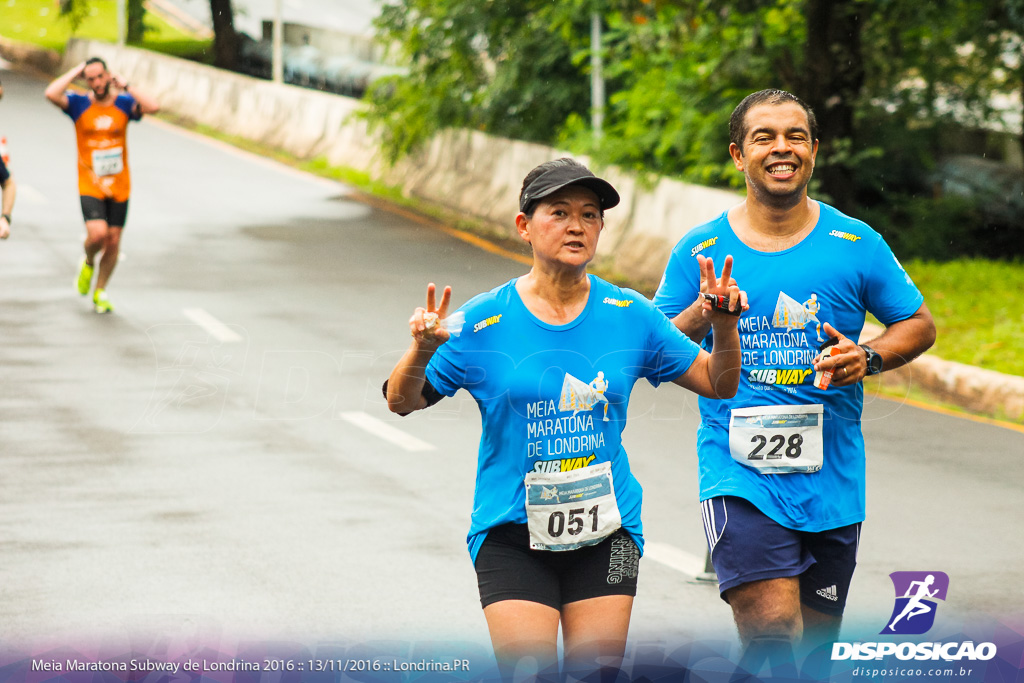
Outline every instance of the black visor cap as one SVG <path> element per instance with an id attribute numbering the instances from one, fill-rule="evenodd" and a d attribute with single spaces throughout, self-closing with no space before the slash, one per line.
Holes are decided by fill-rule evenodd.
<path id="1" fill-rule="evenodd" d="M 619 195 L 610 183 L 595 176 L 586 169 L 578 166 L 558 166 L 544 173 L 534 180 L 523 193 L 520 199 L 520 210 L 524 213 L 539 200 L 571 185 L 580 185 L 593 191 L 599 198 L 601 211 L 609 209 L 617 205 L 620 201 Z"/>

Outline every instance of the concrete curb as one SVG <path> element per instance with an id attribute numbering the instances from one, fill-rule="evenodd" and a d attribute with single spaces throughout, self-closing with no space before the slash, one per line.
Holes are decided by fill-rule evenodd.
<path id="1" fill-rule="evenodd" d="M 889 387 L 901 389 L 915 387 L 942 401 L 983 415 L 1020 422 L 1024 417 L 1024 377 L 1004 374 L 977 367 L 942 359 L 926 353 L 905 366 L 882 374 L 883 383 Z M 868 323 L 863 328 L 860 338 L 862 342 L 875 338 L 883 332 L 884 328 Z"/>
<path id="2" fill-rule="evenodd" d="M 520 179 L 536 164 L 566 153 L 539 145 L 497 138 L 470 131 L 447 131 L 436 137 L 422 152 L 390 168 L 381 160 L 374 139 L 363 122 L 352 116 L 361 106 L 356 100 L 295 87 L 276 85 L 183 60 L 102 43 L 71 40 L 63 60 L 69 64 L 95 53 L 111 60 L 127 78 L 146 83 L 168 111 L 227 133 L 285 150 L 302 159 L 324 154 L 330 163 L 362 169 L 389 185 L 402 187 L 404 193 L 489 222 L 515 237 L 507 219 L 516 212 Z M 674 245 L 690 227 L 738 203 L 738 194 L 664 179 L 649 190 L 634 177 L 615 168 L 602 172 L 619 189 L 623 205 L 610 217 L 598 251 L 603 263 L 635 282 L 657 282 Z M 916 386 L 940 400 L 977 413 L 1019 422 L 1024 419 L 1024 379 L 925 355 L 905 367 L 882 374 L 884 384 L 895 387 Z M 59 54 L 0 38 L 0 56 L 13 63 L 52 74 L 61 67 Z M 869 340 L 881 333 L 882 328 L 866 324 L 860 339 Z"/>

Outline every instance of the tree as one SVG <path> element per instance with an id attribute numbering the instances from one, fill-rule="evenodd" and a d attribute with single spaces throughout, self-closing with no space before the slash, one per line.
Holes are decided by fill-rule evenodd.
<path id="1" fill-rule="evenodd" d="M 1024 158 L 1024 0 L 1003 0 L 1003 3 L 996 3 L 996 13 L 1005 12 L 1007 30 L 1004 38 L 1007 44 L 1006 55 L 1011 56 L 1016 60 L 1016 64 L 1007 63 L 1007 67 L 1013 71 L 1013 76 L 1009 77 L 1014 81 L 1015 88 L 1020 95 L 1021 105 L 1020 117 L 1022 122 L 1021 131 L 1018 141 L 1022 158 Z"/>
<path id="2" fill-rule="evenodd" d="M 541 143 L 553 142 L 567 118 L 589 111 L 589 80 L 573 57 L 577 47 L 589 40 L 588 13 L 569 3 L 552 3 L 548 0 L 508 0 L 500 3 L 471 0 L 400 0 L 384 6 L 376 24 L 380 36 L 389 44 L 398 44 L 410 69 L 409 76 L 378 80 L 367 95 L 372 107 L 367 116 L 372 126 L 382 129 L 385 151 L 392 160 L 412 150 L 439 130 L 448 127 L 464 127 Z"/>
<path id="3" fill-rule="evenodd" d="M 147 28 L 145 24 L 146 9 L 143 0 L 127 0 L 126 11 L 126 41 L 130 44 L 138 44 L 143 41 Z M 76 33 L 82 23 L 88 15 L 89 9 L 89 0 L 60 0 L 60 14 L 68 18 L 72 29 L 72 33 Z"/>
<path id="4" fill-rule="evenodd" d="M 131 44 L 138 44 L 143 41 L 147 27 L 145 24 L 145 19 L 146 9 L 144 4 L 144 0 L 127 0 L 126 15 L 127 22 L 126 33 L 126 41 Z"/>
<path id="5" fill-rule="evenodd" d="M 231 0 L 210 0 L 210 4 L 214 35 L 214 65 L 221 68 L 235 70 L 237 66 L 240 41 L 234 26 L 233 15 L 233 9 Z"/>
<path id="6" fill-rule="evenodd" d="M 932 201 L 932 172 L 950 148 L 950 131 L 985 125 L 994 121 L 993 94 L 1024 90 L 1024 0 L 936 0 L 924 4 L 892 0 L 736 0 L 727 4 L 698 0 L 513 0 L 501 3 L 466 0 L 393 0 L 377 23 L 385 39 L 401 44 L 413 75 L 386 83 L 372 91 L 370 120 L 384 130 L 391 157 L 407 152 L 441 127 L 460 126 L 562 146 L 633 170 L 677 177 L 704 184 L 743 186 L 727 157 L 729 113 L 745 94 L 768 87 L 785 88 L 809 102 L 818 115 L 821 143 L 813 191 L 849 213 L 872 212 L 873 219 L 918 198 Z M 589 125 L 587 16 L 597 8 L 606 24 L 604 53 L 609 96 L 601 144 L 595 143 Z M 942 208 L 917 212 L 915 220 L 944 216 Z"/>
<path id="7" fill-rule="evenodd" d="M 863 93 L 866 71 L 862 52 L 863 8 L 858 0 L 807 0 L 805 12 L 807 19 L 802 76 L 797 89 L 815 112 L 821 131 L 821 145 L 819 151 L 825 161 L 818 176 L 822 187 L 839 209 L 848 212 L 853 209 L 855 193 L 852 170 L 846 160 L 839 158 L 839 152 L 855 135 L 855 115 Z"/>

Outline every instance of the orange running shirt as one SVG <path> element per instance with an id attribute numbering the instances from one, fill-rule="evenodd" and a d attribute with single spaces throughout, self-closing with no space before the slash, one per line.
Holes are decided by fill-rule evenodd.
<path id="1" fill-rule="evenodd" d="M 68 106 L 64 111 L 75 123 L 78 151 L 79 195 L 102 199 L 109 198 L 119 202 L 128 201 L 130 194 L 130 178 L 127 155 L 126 136 L 128 122 L 141 119 L 141 113 L 134 98 L 126 93 L 119 94 L 113 104 L 104 106 L 96 103 L 87 95 L 67 92 Z"/>

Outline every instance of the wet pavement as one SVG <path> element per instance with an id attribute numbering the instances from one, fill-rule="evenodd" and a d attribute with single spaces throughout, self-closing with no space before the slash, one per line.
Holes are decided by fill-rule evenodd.
<path id="1" fill-rule="evenodd" d="M 0 121 L 20 188 L 12 235 L 0 248 L 0 637 L 3 644 L 65 643 L 94 635 L 211 632 L 256 639 L 425 639 L 488 642 L 466 546 L 479 424 L 475 404 L 464 394 L 404 420 L 388 414 L 379 387 L 408 342 L 406 320 L 430 281 L 453 285 L 457 304 L 524 271 L 523 267 L 425 226 L 355 201 L 347 187 L 300 173 L 150 120 L 133 126 L 128 139 L 134 188 L 120 264 L 108 290 L 117 312 L 101 317 L 72 290 L 84 234 L 77 198 L 73 124 L 42 98 L 44 82 L 6 71 Z M 869 451 L 868 515 L 846 621 L 877 633 L 893 609 L 892 571 L 937 570 L 950 574 L 950 596 L 937 624 L 954 631 L 964 619 L 1005 619 L 1024 613 L 1019 580 L 1024 554 L 1016 527 L 1023 508 L 1024 434 L 875 398 L 866 407 L 864 426 Z M 637 386 L 625 442 L 644 492 L 647 540 L 702 561 L 704 544 L 696 496 L 696 401 L 680 388 Z M 714 589 L 648 556 L 633 617 L 633 638 L 677 642 L 709 633 L 732 638 L 731 614 Z"/>

